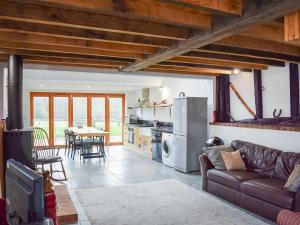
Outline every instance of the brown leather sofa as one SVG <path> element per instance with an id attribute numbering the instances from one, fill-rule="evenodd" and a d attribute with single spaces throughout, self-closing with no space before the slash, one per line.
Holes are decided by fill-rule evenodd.
<path id="1" fill-rule="evenodd" d="M 231 171 L 215 169 L 206 155 L 199 156 L 202 173 L 202 189 L 206 191 L 231 202 L 270 220 L 275 221 L 279 212 L 283 209 L 288 209 L 294 211 L 300 211 L 300 190 L 296 193 L 290 192 L 283 186 L 296 165 L 300 163 L 300 153 L 283 152 L 278 150 L 242 141 L 233 141 L 231 144 L 235 151 L 239 149 L 243 160 L 248 171 Z"/>

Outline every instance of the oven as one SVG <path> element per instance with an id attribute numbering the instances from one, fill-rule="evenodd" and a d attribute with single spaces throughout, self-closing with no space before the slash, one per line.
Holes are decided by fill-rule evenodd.
<path id="1" fill-rule="evenodd" d="M 134 144 L 134 135 L 135 137 L 134 132 L 134 128 L 129 127 L 128 130 L 128 143 L 133 144 Z"/>

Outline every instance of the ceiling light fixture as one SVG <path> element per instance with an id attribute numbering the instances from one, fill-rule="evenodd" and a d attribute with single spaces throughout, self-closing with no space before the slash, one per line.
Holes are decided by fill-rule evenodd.
<path id="1" fill-rule="evenodd" d="M 240 69 L 238 68 L 234 68 L 232 72 L 232 74 L 236 74 L 235 75 L 240 73 Z"/>

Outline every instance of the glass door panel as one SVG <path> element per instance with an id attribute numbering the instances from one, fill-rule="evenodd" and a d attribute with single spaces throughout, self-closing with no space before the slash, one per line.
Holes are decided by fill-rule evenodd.
<path id="1" fill-rule="evenodd" d="M 92 127 L 94 127 L 105 130 L 105 98 L 103 97 L 92 97 L 91 103 L 92 105 Z"/>
<path id="2" fill-rule="evenodd" d="M 123 103 L 123 99 L 121 98 L 112 98 L 112 96 L 109 100 L 109 113 L 110 133 L 110 143 L 122 142 L 123 137 L 122 133 L 123 129 L 123 106 L 122 108 Z"/>
<path id="3" fill-rule="evenodd" d="M 73 97 L 73 126 L 87 126 L 87 97 Z"/>
<path id="4" fill-rule="evenodd" d="M 57 145 L 64 145 L 65 143 L 64 134 L 64 130 L 68 128 L 69 127 L 69 123 L 68 114 L 69 116 L 68 109 L 68 97 L 55 97 L 53 98 L 54 110 L 54 116 L 53 114 L 54 122 L 54 144 Z"/>
<path id="5" fill-rule="evenodd" d="M 33 102 L 33 110 L 34 108 L 33 117 L 33 126 L 43 128 L 47 133 L 49 137 L 49 97 L 34 97 Z"/>

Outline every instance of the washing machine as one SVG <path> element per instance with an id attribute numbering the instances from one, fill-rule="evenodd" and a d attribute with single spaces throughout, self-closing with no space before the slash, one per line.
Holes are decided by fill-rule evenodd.
<path id="1" fill-rule="evenodd" d="M 162 162 L 163 164 L 168 166 L 174 168 L 174 160 L 173 143 L 173 134 L 164 132 L 162 134 L 162 142 L 161 146 L 162 150 Z"/>

